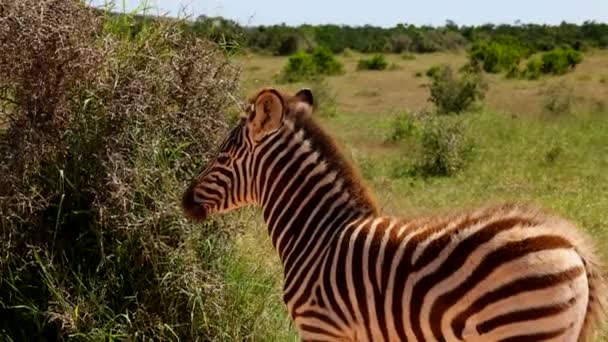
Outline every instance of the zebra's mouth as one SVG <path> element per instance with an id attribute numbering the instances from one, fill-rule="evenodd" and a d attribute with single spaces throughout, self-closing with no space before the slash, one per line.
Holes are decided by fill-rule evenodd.
<path id="1" fill-rule="evenodd" d="M 202 221 L 206 219 L 208 212 L 204 204 L 197 202 L 192 187 L 189 187 L 185 192 L 182 198 L 182 207 L 184 211 L 187 216 L 198 221 Z"/>

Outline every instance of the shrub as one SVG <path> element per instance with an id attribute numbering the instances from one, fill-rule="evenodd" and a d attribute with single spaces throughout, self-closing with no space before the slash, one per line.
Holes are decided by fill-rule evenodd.
<path id="1" fill-rule="evenodd" d="M 299 40 L 297 36 L 293 34 L 287 34 L 280 38 L 278 45 L 275 52 L 276 55 L 285 56 L 295 53 L 298 49 L 299 44 Z"/>
<path id="2" fill-rule="evenodd" d="M 411 37 L 407 34 L 401 33 L 400 34 L 396 34 L 391 37 L 390 46 L 391 44 L 391 49 L 393 53 L 400 53 L 404 51 L 408 51 L 411 49 L 413 41 Z"/>
<path id="3" fill-rule="evenodd" d="M 572 87 L 568 84 L 564 82 L 559 83 L 550 85 L 544 91 L 544 109 L 550 113 L 555 115 L 566 114 L 571 112 L 574 101 L 574 91 Z"/>
<path id="4" fill-rule="evenodd" d="M 497 73 L 511 70 L 519 65 L 520 61 L 526 54 L 526 50 L 518 44 L 513 42 L 508 43 L 504 43 L 492 41 L 493 42 L 483 42 L 474 44 L 469 53 L 470 64 L 480 64 L 483 70 L 489 73 Z"/>
<path id="5" fill-rule="evenodd" d="M 326 76 L 337 75 L 343 72 L 343 68 L 342 63 L 338 62 L 331 50 L 327 48 L 321 47 L 313 50 L 312 55 L 313 61 L 317 71 L 318 75 L 328 75 Z"/>
<path id="6" fill-rule="evenodd" d="M 407 113 L 401 113 L 396 115 L 391 126 L 391 132 L 388 138 L 388 142 L 397 142 L 402 140 L 413 135 L 416 131 L 417 127 L 414 121 L 411 116 Z"/>
<path id="7" fill-rule="evenodd" d="M 435 77 L 440 73 L 443 66 L 441 65 L 435 65 L 426 70 L 425 74 L 426 76 L 431 78 Z"/>
<path id="8" fill-rule="evenodd" d="M 0 333 L 8 340 L 204 340 L 222 333 L 217 329 L 226 323 L 221 310 L 217 310 L 223 284 L 216 267 L 228 246 L 226 227 L 212 221 L 195 227 L 185 221 L 178 204 L 183 190 L 195 171 L 192 164 L 209 160 L 214 145 L 226 124 L 223 114 L 229 94 L 236 91 L 238 73 L 215 45 L 183 33 L 179 21 L 160 20 L 143 25 L 137 33 L 130 31 L 134 19 L 124 15 L 100 18 L 101 14 L 78 1 L 24 0 L 0 3 L 0 94 L 10 94 L 11 110 L 0 113 L 8 122 L 0 133 L 0 251 Z"/>
<path id="9" fill-rule="evenodd" d="M 450 176 L 456 173 L 463 168 L 472 156 L 474 144 L 471 140 L 467 138 L 465 127 L 461 121 L 446 120 L 435 117 L 429 117 L 424 120 L 421 132 L 421 151 L 416 164 L 416 169 L 418 173 L 425 177 L 434 176 Z"/>
<path id="10" fill-rule="evenodd" d="M 556 49 L 546 53 L 542 55 L 542 64 L 541 71 L 546 74 L 554 74 L 559 75 L 564 74 L 573 69 L 581 62 L 583 57 L 581 53 L 572 49 Z"/>
<path id="11" fill-rule="evenodd" d="M 290 83 L 299 81 L 304 80 L 308 80 L 312 79 L 318 75 L 318 72 L 311 54 L 303 51 L 299 51 L 299 52 L 292 56 L 288 60 L 288 64 L 284 68 L 281 74 L 280 79 L 281 81 Z"/>
<path id="12" fill-rule="evenodd" d="M 312 53 L 301 51 L 292 56 L 288 59 L 288 63 L 283 70 L 279 78 L 280 81 L 291 83 L 306 80 L 312 80 L 320 76 L 327 76 L 340 74 L 343 69 L 342 63 L 338 62 L 332 52 L 326 48 L 317 48 L 312 51 Z"/>
<path id="13" fill-rule="evenodd" d="M 458 77 L 449 66 L 441 66 L 431 77 L 432 81 L 429 86 L 430 94 L 429 101 L 435 105 L 439 114 L 446 114 L 453 113 L 458 114 L 470 109 L 478 101 L 483 99 L 488 86 L 483 80 L 480 73 L 461 73 Z"/>
<path id="14" fill-rule="evenodd" d="M 357 70 L 385 70 L 388 66 L 388 64 L 385 59 L 384 55 L 379 54 L 367 59 L 361 59 L 358 61 Z"/>
<path id="15" fill-rule="evenodd" d="M 537 59 L 530 59 L 526 65 L 525 69 L 521 72 L 521 77 L 525 79 L 532 80 L 534 80 L 539 79 L 542 73 L 541 68 L 542 70 L 542 62 Z"/>

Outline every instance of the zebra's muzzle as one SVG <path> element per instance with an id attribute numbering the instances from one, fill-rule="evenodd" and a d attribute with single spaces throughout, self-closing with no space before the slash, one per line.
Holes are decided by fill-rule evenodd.
<path id="1" fill-rule="evenodd" d="M 206 219 L 207 215 L 207 211 L 205 207 L 202 203 L 198 203 L 195 199 L 195 195 L 193 190 L 193 186 L 190 186 L 185 192 L 182 198 L 182 207 L 184 211 L 187 216 L 198 221 L 202 221 Z"/>

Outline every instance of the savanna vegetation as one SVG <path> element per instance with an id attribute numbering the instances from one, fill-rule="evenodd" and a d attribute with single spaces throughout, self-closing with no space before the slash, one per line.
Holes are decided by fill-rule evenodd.
<path id="1" fill-rule="evenodd" d="M 207 163 L 237 112 L 239 100 L 259 88 L 278 83 L 284 91 L 310 87 L 314 92 L 317 117 L 363 174 L 386 214 L 409 215 L 468 208 L 490 202 L 519 201 L 539 205 L 577 222 L 594 237 L 603 252 L 608 244 L 608 105 L 608 28 L 602 23 L 551 26 L 530 24 L 466 27 L 449 22 L 441 28 L 398 25 L 393 28 L 336 26 L 299 26 L 243 27 L 228 19 L 200 17 L 192 21 L 137 16 L 90 9 L 77 0 L 18 0 L 0 5 L 0 223 L 0 341 L 109 341 L 124 340 L 199 341 L 275 341 L 298 340 L 281 299 L 281 269 L 257 209 L 246 209 L 202 223 L 187 222 L 179 209 L 180 197 L 189 180 Z"/>

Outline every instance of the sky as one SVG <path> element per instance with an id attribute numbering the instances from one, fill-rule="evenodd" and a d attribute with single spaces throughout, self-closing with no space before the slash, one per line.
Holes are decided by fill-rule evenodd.
<path id="1" fill-rule="evenodd" d="M 404 23 L 420 25 L 442 25 L 449 19 L 460 25 L 475 25 L 489 23 L 498 24 L 502 23 L 513 24 L 518 20 L 524 23 L 537 23 L 558 24 L 563 21 L 581 23 L 586 20 L 594 20 L 600 22 L 608 22 L 608 0 L 421 0 L 417 1 L 397 0 L 307 0 L 301 1 L 237 0 L 147 0 L 152 7 L 151 14 L 166 14 L 174 16 L 184 12 L 194 17 L 203 14 L 209 16 L 222 16 L 234 20 L 244 25 L 268 25 L 285 23 L 289 25 L 330 23 L 335 24 L 361 25 L 370 24 L 378 26 L 390 27 L 398 23 Z M 121 11 L 124 2 L 128 12 L 135 8 L 142 0 L 116 0 Z M 106 0 L 92 0 L 93 5 L 102 5 Z"/>

